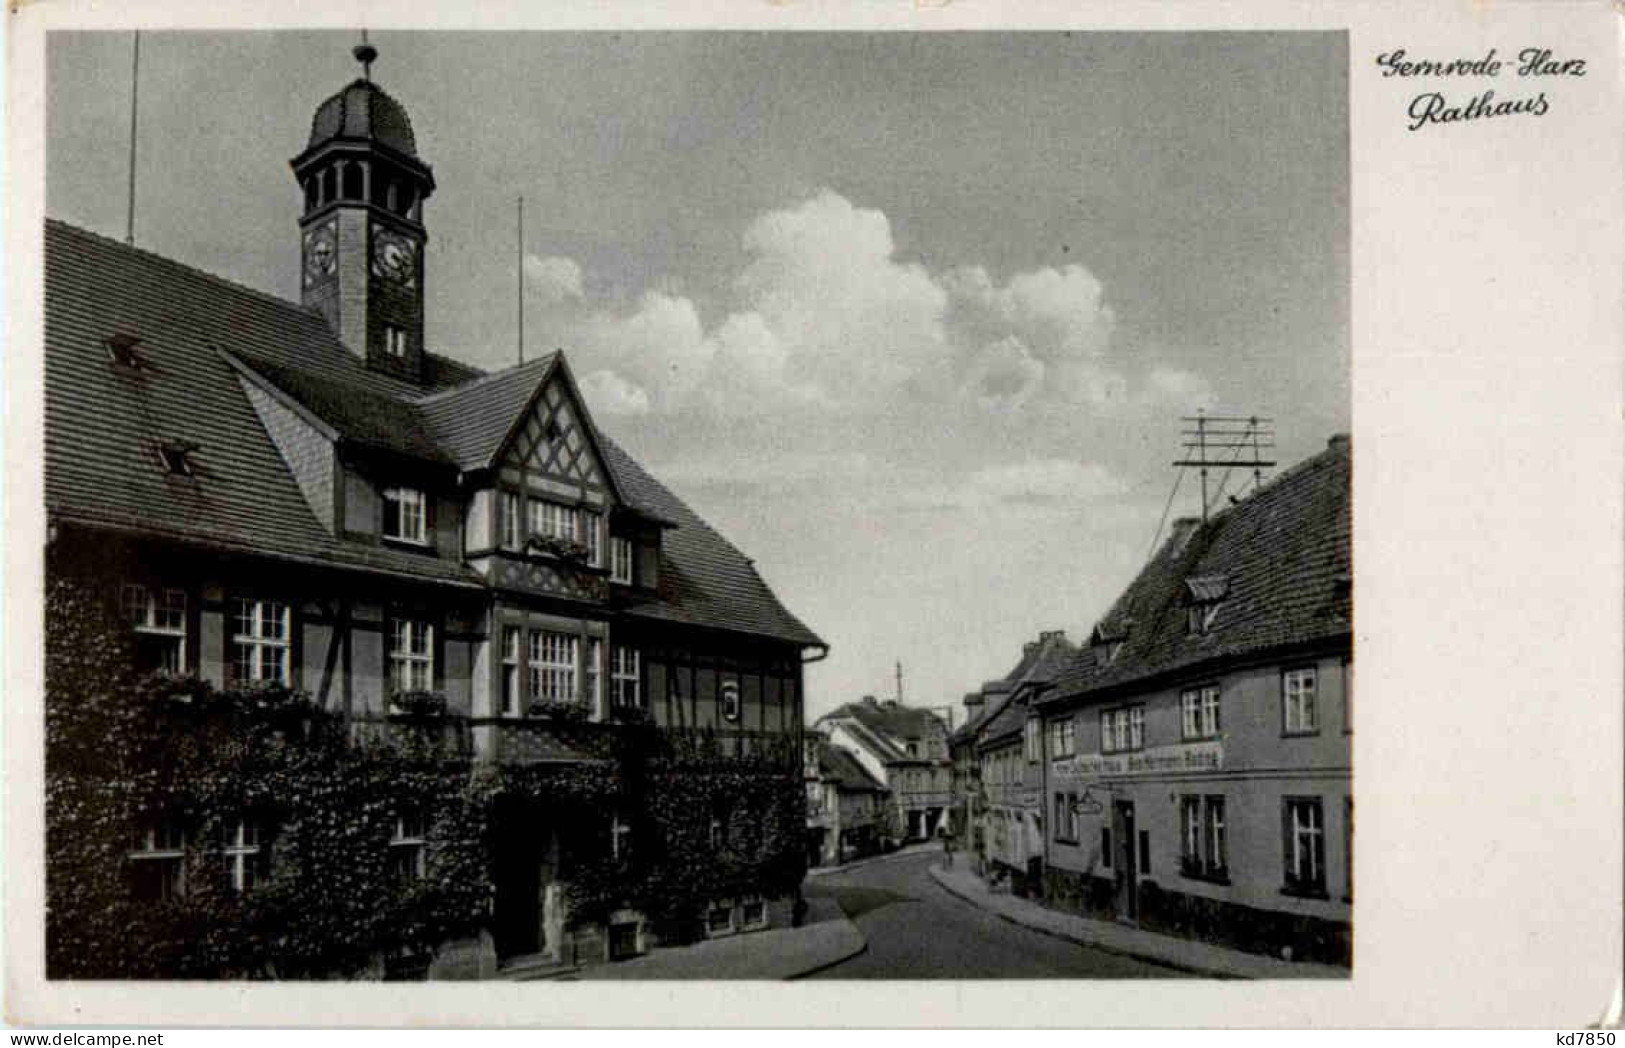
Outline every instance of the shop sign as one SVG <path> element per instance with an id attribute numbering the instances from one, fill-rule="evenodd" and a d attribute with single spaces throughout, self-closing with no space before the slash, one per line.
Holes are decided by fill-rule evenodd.
<path id="1" fill-rule="evenodd" d="M 1081 754 L 1054 762 L 1051 769 L 1052 781 L 1060 783 L 1083 781 L 1111 777 L 1188 772 L 1214 771 L 1223 768 L 1223 745 L 1221 741 L 1213 740 L 1146 748 L 1139 751 L 1117 754 Z"/>

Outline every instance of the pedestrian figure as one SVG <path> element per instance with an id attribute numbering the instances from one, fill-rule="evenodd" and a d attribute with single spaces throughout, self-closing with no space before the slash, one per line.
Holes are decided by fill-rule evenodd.
<path id="1" fill-rule="evenodd" d="M 945 868 L 949 869 L 953 869 L 953 838 L 951 833 L 944 831 L 939 831 L 942 837 Z"/>

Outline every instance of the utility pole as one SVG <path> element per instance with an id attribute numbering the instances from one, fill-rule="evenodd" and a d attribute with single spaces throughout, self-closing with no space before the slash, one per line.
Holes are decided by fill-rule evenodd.
<path id="1" fill-rule="evenodd" d="M 899 659 L 896 663 L 895 674 L 896 684 L 895 688 L 897 705 L 903 705 L 904 694 L 903 687 L 903 671 L 901 663 Z"/>
<path id="2" fill-rule="evenodd" d="M 1182 430 L 1182 449 L 1185 456 L 1172 464 L 1177 467 L 1198 469 L 1201 477 L 1202 521 L 1207 521 L 1209 504 L 1208 485 L 1209 469 L 1223 468 L 1224 475 L 1217 494 L 1221 496 L 1231 470 L 1237 468 L 1251 468 L 1256 485 L 1262 484 L 1262 471 L 1276 464 L 1274 460 L 1261 457 L 1275 447 L 1272 419 L 1259 416 L 1210 416 L 1199 410 L 1197 416 L 1181 418 L 1188 427 Z"/>
<path id="3" fill-rule="evenodd" d="M 132 89 L 130 114 L 128 174 L 126 244 L 134 245 L 134 233 L 136 190 L 137 148 L 137 124 L 139 77 L 140 31 L 136 30 L 134 34 L 134 41 L 132 63 Z"/>

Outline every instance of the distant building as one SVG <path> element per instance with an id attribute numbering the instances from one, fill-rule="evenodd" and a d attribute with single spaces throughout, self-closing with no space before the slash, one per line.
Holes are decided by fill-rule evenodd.
<path id="1" fill-rule="evenodd" d="M 1044 719 L 1044 793 L 1050 805 L 1046 894 L 1053 904 L 1272 954 L 1347 963 L 1350 956 L 1354 817 L 1351 784 L 1352 678 L 1350 507 L 1351 444 L 1340 435 L 1321 453 L 1274 479 L 1249 498 L 1204 522 L 1183 521 L 1094 630 L 1090 643 L 1037 706 Z"/>
<path id="2" fill-rule="evenodd" d="M 931 838 L 946 825 L 946 813 L 952 799 L 947 725 L 935 712 L 865 695 L 861 702 L 845 704 L 816 721 L 814 727 L 833 743 L 849 750 L 868 772 L 889 788 L 894 823 L 887 834 L 899 840 L 913 841 Z"/>
<path id="3" fill-rule="evenodd" d="M 1042 771 L 1032 737 L 1033 729 L 1027 726 L 1033 702 L 1065 667 L 1077 650 L 1062 630 L 1042 632 L 1037 639 L 1026 643 L 1019 661 L 1006 677 L 984 683 L 981 690 L 966 695 L 967 722 L 949 738 L 954 777 L 954 832 L 964 850 L 981 860 L 982 872 L 1001 879 L 1009 877 L 1018 891 L 1026 892 L 1041 883 L 1043 839 Z"/>
<path id="4" fill-rule="evenodd" d="M 891 794 L 882 782 L 867 771 L 854 754 L 814 733 L 806 739 L 806 763 L 808 854 L 809 866 L 836 865 L 879 851 L 881 844 L 880 836 Z"/>
<path id="5" fill-rule="evenodd" d="M 998 712 L 978 729 L 975 747 L 986 804 L 982 815 L 988 875 L 1009 881 L 1018 894 L 1039 894 L 1042 888 L 1045 853 L 1042 747 L 1039 735 L 1043 723 L 1033 706 L 1071 661 L 1077 650 L 1060 631 L 1050 631 L 1029 644 L 1024 656 L 1025 670 L 1002 700 Z"/>

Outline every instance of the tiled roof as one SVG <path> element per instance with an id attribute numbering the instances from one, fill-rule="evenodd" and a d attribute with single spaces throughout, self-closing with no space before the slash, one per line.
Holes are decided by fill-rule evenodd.
<path id="1" fill-rule="evenodd" d="M 458 468 L 494 454 L 514 417 L 556 363 L 556 354 L 491 375 L 435 355 L 427 358 L 428 382 L 421 386 L 369 369 L 336 338 L 320 314 L 151 253 L 54 221 L 46 222 L 46 507 L 60 518 L 239 550 L 441 580 L 480 581 L 460 562 L 337 540 L 318 522 L 242 388 L 238 364 L 291 398 L 347 440 Z M 661 592 L 626 609 L 636 616 L 756 634 L 810 646 L 822 641 L 778 602 L 750 561 L 615 444 L 598 435 L 615 487 L 636 511 L 676 526 L 663 535 Z M 167 477 L 156 465 L 156 444 L 174 437 L 195 443 L 196 478 Z M 113 365 L 102 342 L 119 332 L 135 336 L 149 366 L 138 370 Z"/>
<path id="2" fill-rule="evenodd" d="M 827 742 L 818 742 L 817 747 L 818 770 L 821 779 L 835 782 L 840 789 L 851 791 L 862 791 L 882 793 L 887 792 L 886 786 L 874 778 L 855 756 L 844 748 Z"/>
<path id="3" fill-rule="evenodd" d="M 839 718 L 844 728 L 862 745 L 882 761 L 888 763 L 910 760 L 907 753 L 888 739 L 854 718 L 844 717 L 839 710 L 823 718 L 819 722 Z"/>
<path id="4" fill-rule="evenodd" d="M 1280 475 L 1250 497 L 1185 534 L 1171 537 L 1103 618 L 1107 635 L 1127 631 L 1118 655 L 1108 661 L 1100 648 L 1085 648 L 1073 660 L 1045 701 L 1056 702 L 1077 698 L 1090 692 L 1209 662 L 1316 642 L 1347 641 L 1351 636 L 1351 535 L 1350 502 L 1351 446 L 1346 437 L 1336 437 L 1326 450 Z M 1214 596 L 1213 579 L 1224 579 L 1223 592 L 1206 634 L 1187 633 L 1187 608 L 1194 595 Z"/>
<path id="5" fill-rule="evenodd" d="M 437 448 L 465 470 L 489 467 L 505 443 L 515 422 L 543 384 L 560 357 L 555 353 L 548 353 L 538 359 L 478 378 L 461 386 L 432 394 L 417 401 L 415 407 L 426 431 L 430 433 Z"/>
<path id="6" fill-rule="evenodd" d="M 844 704 L 826 716 L 833 718 L 851 718 L 878 734 L 894 739 L 905 740 L 922 740 L 945 735 L 945 725 L 935 713 L 925 709 L 894 703 L 882 703 L 867 699 L 863 701 Z"/>
<path id="7" fill-rule="evenodd" d="M 951 742 L 957 745 L 973 740 L 989 729 L 1011 703 L 1021 685 L 1028 682 L 1048 684 L 1054 681 L 1067 666 L 1077 649 L 1066 637 L 1064 631 L 1048 631 L 1040 634 L 1039 638 L 1024 645 L 1022 654 L 1017 663 L 1005 677 L 985 683 L 980 691 L 985 700 L 979 711 L 952 734 Z"/>
<path id="8" fill-rule="evenodd" d="M 981 743 L 989 744 L 1021 732 L 1026 721 L 1028 708 L 1037 688 L 1049 686 L 1067 669 L 1078 650 L 1062 634 L 1046 634 L 1026 655 L 1023 662 L 1025 670 L 1017 680 L 1010 698 L 1003 703 L 999 712 L 979 729 Z"/>
<path id="9" fill-rule="evenodd" d="M 336 138 L 377 141 L 408 156 L 416 158 L 416 143 L 409 117 L 400 103 L 369 80 L 359 78 L 323 102 L 315 111 L 307 150 Z"/>
<path id="10" fill-rule="evenodd" d="M 336 540 L 319 524 L 220 349 L 307 368 L 370 391 L 404 393 L 416 387 L 365 370 L 314 313 L 158 256 L 55 222 L 46 227 L 45 362 L 45 496 L 48 510 L 60 519 L 189 541 L 216 548 L 476 584 L 477 575 L 460 563 Z M 156 463 L 155 444 L 173 437 L 194 443 L 195 478 L 168 476 Z M 131 369 L 111 363 L 102 341 L 117 332 L 135 335 L 146 367 Z"/>

